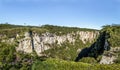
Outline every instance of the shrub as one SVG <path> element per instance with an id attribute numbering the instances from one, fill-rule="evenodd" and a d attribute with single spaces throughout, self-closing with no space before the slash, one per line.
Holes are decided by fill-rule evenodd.
<path id="1" fill-rule="evenodd" d="M 94 58 L 90 57 L 85 57 L 81 59 L 80 62 L 89 63 L 94 64 L 92 63 L 97 63 L 97 62 Z"/>

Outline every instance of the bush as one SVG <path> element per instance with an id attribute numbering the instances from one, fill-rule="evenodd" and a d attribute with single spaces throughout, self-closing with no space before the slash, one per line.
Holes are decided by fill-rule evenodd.
<path id="1" fill-rule="evenodd" d="M 89 63 L 93 64 L 98 62 L 93 58 L 91 57 L 85 57 L 81 59 L 80 62 Z"/>

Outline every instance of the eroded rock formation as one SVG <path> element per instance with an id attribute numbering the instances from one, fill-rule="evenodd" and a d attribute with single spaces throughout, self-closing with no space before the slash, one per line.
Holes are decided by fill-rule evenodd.
<path id="1" fill-rule="evenodd" d="M 79 31 L 75 33 L 70 33 L 66 35 L 57 36 L 57 35 L 47 32 L 42 34 L 43 35 L 36 34 L 38 33 L 33 33 L 32 35 L 33 43 L 34 41 L 33 45 L 32 45 L 30 33 L 28 32 L 27 31 L 24 35 L 25 37 L 19 40 L 19 44 L 17 48 L 15 49 L 18 51 L 22 51 L 27 53 L 31 53 L 32 52 L 32 48 L 34 44 L 34 49 L 39 56 L 42 56 L 41 52 L 43 52 L 43 51 L 48 49 L 51 48 L 48 44 L 56 44 L 60 45 L 65 42 L 68 41 L 70 43 L 74 44 L 75 40 L 76 42 L 77 36 L 73 36 L 76 34 L 79 35 L 79 40 L 81 40 L 85 45 L 86 42 L 90 42 L 90 43 L 95 40 L 95 39 L 99 33 L 97 31 L 95 32 L 83 31 Z"/>

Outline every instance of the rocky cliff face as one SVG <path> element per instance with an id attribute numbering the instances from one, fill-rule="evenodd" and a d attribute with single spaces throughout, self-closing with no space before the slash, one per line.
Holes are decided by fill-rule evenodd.
<path id="1" fill-rule="evenodd" d="M 76 40 L 77 39 L 81 40 L 85 45 L 87 43 L 85 42 L 90 42 L 90 43 L 94 41 L 98 35 L 100 33 L 96 31 L 97 32 L 94 32 L 90 31 L 92 32 L 88 31 L 78 31 L 75 33 L 71 33 L 64 35 L 58 36 L 54 34 L 48 32 L 41 34 L 43 35 L 36 34 L 38 33 L 34 33 L 32 34 L 32 38 L 31 40 L 30 33 L 29 32 L 25 32 L 24 37 L 25 35 L 25 37 L 19 40 L 19 44 L 17 48 L 15 49 L 18 51 L 22 51 L 27 53 L 31 53 L 33 51 L 32 47 L 34 47 L 34 49 L 39 56 L 40 56 L 44 55 L 40 53 L 51 48 L 53 47 L 48 46 L 52 44 L 56 44 L 60 45 L 65 42 L 68 41 L 70 43 L 74 44 Z M 33 41 L 32 40 L 33 38 Z M 33 46 L 32 44 L 33 43 Z"/>
<path id="2" fill-rule="evenodd" d="M 36 32 L 31 32 L 33 33 L 28 32 L 24 32 L 24 33 L 23 37 L 21 34 L 16 34 L 16 37 L 13 38 L 3 39 L 2 40 L 1 42 L 11 43 L 9 44 L 15 43 L 16 40 L 18 43 L 18 47 L 17 45 L 16 50 L 21 52 L 28 53 L 32 53 L 34 51 L 36 52 L 38 56 L 46 56 L 46 54 L 41 53 L 44 52 L 44 51 L 52 48 L 54 47 L 49 46 L 53 44 L 61 45 L 66 42 L 70 42 L 69 43 L 74 45 L 76 41 L 76 40 L 80 40 L 83 44 L 89 43 L 88 42 L 92 44 L 98 37 L 99 35 L 100 39 L 97 40 L 94 46 L 95 46 L 97 50 L 98 49 L 99 49 L 101 45 L 102 47 L 101 43 L 104 41 L 101 39 L 104 39 L 102 38 L 106 36 L 100 36 L 99 32 L 97 31 L 75 31 L 77 32 L 73 32 L 66 34 L 60 35 L 60 36 L 53 33 L 47 32 L 40 34 L 39 34 Z M 100 61 L 100 64 L 110 64 L 114 63 L 114 62 L 117 58 L 118 56 L 114 54 L 117 54 L 113 52 L 120 51 L 120 48 L 114 47 L 116 48 L 111 48 L 110 51 L 103 53 L 102 58 Z M 0 35 L 0 38 L 5 38 L 7 36 L 5 35 Z M 79 53 L 82 49 L 80 48 L 75 51 L 78 53 Z M 95 48 L 93 48 L 92 51 L 95 51 Z M 22 36 L 22 38 L 19 37 Z M 106 47 L 104 46 L 103 46 L 104 48 Z M 107 44 L 106 42 L 105 44 Z M 98 52 L 100 52 L 99 50 Z"/>
<path id="3" fill-rule="evenodd" d="M 116 59 L 118 58 L 118 54 L 120 50 L 120 47 L 114 47 L 116 48 L 111 47 L 110 51 L 106 51 L 102 56 L 102 60 L 101 58 L 100 64 L 113 64 Z"/>
<path id="4" fill-rule="evenodd" d="M 34 51 L 36 52 L 38 56 L 45 56 L 54 58 L 58 58 L 66 60 L 75 60 L 75 59 L 80 52 L 81 52 L 82 58 L 80 59 L 87 57 L 94 57 L 96 62 L 98 56 L 102 56 L 103 57 L 99 60 L 97 61 L 100 61 L 100 64 L 111 64 L 115 62 L 115 61 L 120 62 L 119 57 L 120 59 L 120 47 L 119 49 L 120 43 L 120 36 L 119 38 L 120 32 L 120 27 L 118 26 L 108 26 L 99 31 L 90 29 L 75 28 L 63 27 L 56 26 L 52 26 L 46 25 L 48 26 L 35 27 L 23 26 L 21 27 L 19 26 L 15 28 L 14 27 L 10 29 L 11 28 L 7 28 L 7 30 L 5 26 L 5 28 L 0 30 L 0 43 L 4 42 L 8 44 L 8 45 L 11 44 L 14 46 L 16 46 L 16 50 L 22 52 L 27 53 L 31 53 Z"/>

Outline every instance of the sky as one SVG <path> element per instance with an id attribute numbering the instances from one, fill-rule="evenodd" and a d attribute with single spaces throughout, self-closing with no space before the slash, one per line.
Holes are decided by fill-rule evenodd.
<path id="1" fill-rule="evenodd" d="M 47 24 L 51 25 L 66 26 L 73 27 L 88 28 L 97 29 L 101 29 L 101 26 L 111 24 L 120 24 L 120 0 L 0 0 L 0 23 L 3 23 L 7 22 L 11 24 L 21 25 L 25 25 L 23 24 L 26 23 L 26 25 L 33 25 L 38 26 Z"/>

